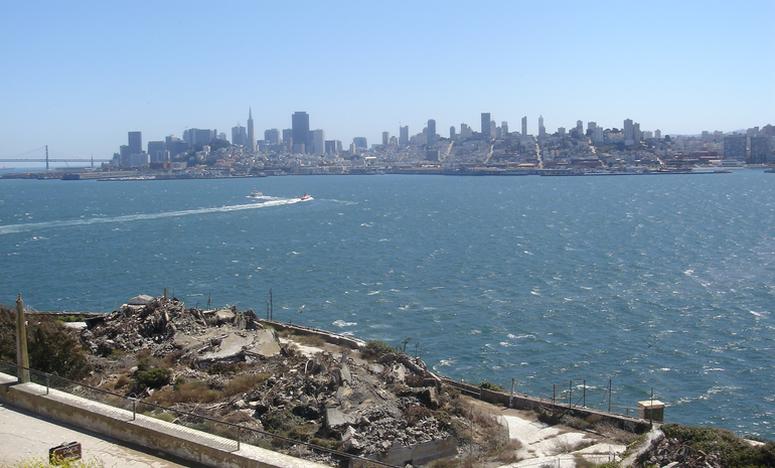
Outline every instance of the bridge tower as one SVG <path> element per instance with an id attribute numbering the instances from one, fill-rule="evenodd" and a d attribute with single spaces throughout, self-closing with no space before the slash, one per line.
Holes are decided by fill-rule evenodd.
<path id="1" fill-rule="evenodd" d="M 45 145 L 45 159 L 46 171 L 50 170 L 49 169 L 49 158 L 48 145 Z"/>

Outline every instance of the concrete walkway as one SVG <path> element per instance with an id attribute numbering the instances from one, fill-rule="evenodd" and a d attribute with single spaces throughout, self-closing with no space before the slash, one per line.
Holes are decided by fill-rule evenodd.
<path id="1" fill-rule="evenodd" d="M 81 442 L 83 460 L 97 464 L 106 468 L 117 467 L 126 467 L 137 468 L 142 467 L 155 468 L 178 467 L 184 466 L 118 444 L 114 442 L 35 417 L 0 403 L 0 467 L 13 466 L 23 461 L 48 461 L 48 449 L 64 442 Z"/>

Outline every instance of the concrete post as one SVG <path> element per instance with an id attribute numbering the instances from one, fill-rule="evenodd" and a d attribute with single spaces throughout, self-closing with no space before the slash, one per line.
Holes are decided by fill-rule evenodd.
<path id="1" fill-rule="evenodd" d="M 27 330 L 24 309 L 24 305 L 21 293 L 19 293 L 16 302 L 16 340 L 17 370 L 17 377 L 20 383 L 25 383 L 30 381 L 29 361 L 29 357 L 27 345 Z"/>

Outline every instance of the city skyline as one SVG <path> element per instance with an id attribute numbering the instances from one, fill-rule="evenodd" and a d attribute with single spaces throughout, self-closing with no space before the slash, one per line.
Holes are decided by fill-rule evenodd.
<path id="1" fill-rule="evenodd" d="M 688 2 L 677 5 L 659 1 L 646 8 L 624 8 L 603 4 L 577 6 L 571 2 L 557 5 L 508 4 L 495 14 L 460 3 L 399 4 L 390 9 L 344 2 L 333 5 L 301 4 L 292 16 L 288 6 L 238 3 L 233 6 L 242 13 L 225 18 L 204 14 L 204 3 L 187 8 L 175 3 L 145 7 L 87 4 L 72 8 L 55 3 L 14 5 L 7 10 L 7 25 L 0 34 L 7 72 L 0 77 L 0 95 L 6 110 L 0 117 L 3 156 L 14 156 L 48 143 L 57 154 L 111 155 L 129 128 L 141 130 L 150 142 L 189 128 L 215 128 L 228 134 L 236 122 L 245 122 L 245 108 L 251 106 L 257 139 L 264 129 L 289 128 L 288 115 L 301 108 L 311 116 L 310 129 L 324 129 L 326 138 L 347 142 L 359 135 L 377 143 L 385 130 L 398 137 L 400 125 L 415 133 L 433 119 L 438 130 L 465 123 L 478 130 L 480 113 L 489 111 L 496 122 L 508 121 L 515 131 L 526 114 L 530 133 L 537 133 L 536 118 L 543 114 L 548 132 L 562 126 L 572 128 L 578 119 L 618 128 L 625 117 L 639 121 L 644 128 L 661 129 L 666 134 L 697 134 L 704 130 L 735 131 L 767 123 L 775 103 L 775 66 L 764 57 L 775 41 L 767 20 L 775 11 L 775 4 L 763 0 L 735 11 L 722 3 Z M 475 46 L 482 39 L 490 45 L 486 48 Z"/>

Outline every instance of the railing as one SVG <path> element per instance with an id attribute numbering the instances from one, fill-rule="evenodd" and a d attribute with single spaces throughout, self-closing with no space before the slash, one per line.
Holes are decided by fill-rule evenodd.
<path id="1" fill-rule="evenodd" d="M 248 443 L 270 450 L 285 448 L 287 454 L 301 457 L 305 455 L 304 450 L 327 456 L 339 462 L 357 462 L 361 466 L 379 466 L 392 467 L 396 466 L 376 460 L 332 449 L 311 443 L 282 436 L 258 429 L 147 402 L 135 397 L 123 395 L 62 377 L 51 373 L 24 367 L 23 370 L 29 371 L 31 382 L 45 387 L 45 395 L 57 399 L 64 397 L 53 394 L 49 390 L 55 389 L 68 394 L 105 404 L 117 411 L 108 411 L 112 417 L 120 419 L 127 417 L 127 412 L 131 412 L 131 417 L 125 421 L 142 424 L 143 420 L 137 414 L 175 424 L 186 437 L 206 446 L 228 452 L 239 451 L 242 443 Z M 0 371 L 17 377 L 18 368 L 15 363 L 0 360 Z M 203 436 L 201 432 L 217 436 L 228 441 Z"/>

